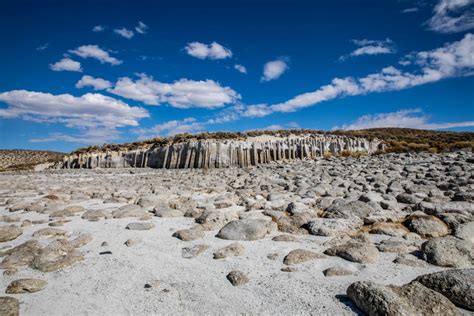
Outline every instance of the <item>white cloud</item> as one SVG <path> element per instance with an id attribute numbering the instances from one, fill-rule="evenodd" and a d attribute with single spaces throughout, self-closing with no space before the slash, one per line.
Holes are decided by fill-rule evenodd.
<path id="1" fill-rule="evenodd" d="M 88 93 L 78 97 L 68 94 L 53 95 L 55 94 L 21 90 L 14 90 L 6 92 L 0 93 L 0 101 L 5 103 L 9 106 L 0 110 L 0 117 L 7 119 L 10 118 L 20 118 L 25 120 L 43 123 L 59 123 L 71 128 L 77 128 L 81 130 L 98 129 L 105 129 L 114 130 L 115 128 L 129 126 L 137 126 L 139 120 L 149 116 L 148 112 L 144 109 L 139 107 L 132 107 L 122 101 L 96 93 Z"/>
<path id="2" fill-rule="evenodd" d="M 101 25 L 96 25 L 98 26 L 94 26 L 92 30 L 94 32 L 101 32 L 105 30 L 105 27 Z"/>
<path id="3" fill-rule="evenodd" d="M 114 32 L 119 35 L 127 39 L 131 39 L 134 35 L 134 32 L 125 28 L 121 28 L 119 29 L 114 29 Z"/>
<path id="4" fill-rule="evenodd" d="M 289 67 L 285 60 L 281 59 L 277 59 L 279 60 L 270 61 L 265 64 L 263 70 L 263 75 L 261 79 L 261 81 L 268 81 L 278 79 L 285 71 L 289 69 Z"/>
<path id="5" fill-rule="evenodd" d="M 474 28 L 474 0 L 439 0 L 437 4 L 434 8 L 434 14 L 432 18 L 427 21 L 428 27 L 432 30 L 441 33 L 451 33 L 467 31 Z"/>
<path id="6" fill-rule="evenodd" d="M 433 82 L 452 77 L 474 75 L 474 35 L 469 33 L 465 35 L 462 40 L 448 44 L 440 48 L 411 54 L 407 57 L 412 59 L 412 63 L 420 69 L 416 72 L 405 72 L 393 67 L 387 67 L 376 73 L 370 74 L 361 78 L 334 78 L 330 84 L 321 87 L 317 90 L 299 95 L 285 102 L 271 105 L 259 104 L 239 108 L 234 111 L 240 116 L 253 117 L 265 116 L 275 112 L 291 112 L 342 96 L 364 95 L 369 93 L 401 90 Z"/>
<path id="7" fill-rule="evenodd" d="M 206 58 L 215 60 L 219 59 L 223 59 L 232 57 L 232 51 L 229 49 L 216 42 L 212 42 L 212 43 L 208 45 L 203 43 L 197 42 L 190 42 L 185 48 L 188 55 L 201 59 L 206 59 Z"/>
<path id="8" fill-rule="evenodd" d="M 108 52 L 100 48 L 99 46 L 95 45 L 83 45 L 73 50 L 69 50 L 70 53 L 74 54 L 83 58 L 92 58 L 96 59 L 102 63 L 108 63 L 112 65 L 118 65 L 122 63 L 122 61 L 117 59 L 114 57 L 110 56 Z"/>
<path id="9" fill-rule="evenodd" d="M 172 136 L 177 134 L 188 133 L 194 133 L 198 132 L 203 131 L 205 127 L 204 123 L 199 122 L 194 118 L 190 117 L 182 120 L 173 120 L 158 124 L 150 128 L 137 129 L 133 131 L 136 134 L 138 134 L 140 139 L 147 139 L 159 136 Z"/>
<path id="10" fill-rule="evenodd" d="M 404 13 L 411 13 L 418 12 L 419 10 L 419 8 L 417 7 L 412 7 L 410 8 L 405 9 L 401 12 Z"/>
<path id="11" fill-rule="evenodd" d="M 139 21 L 138 25 L 135 28 L 136 32 L 141 34 L 145 34 L 146 32 L 149 28 L 147 25 L 140 21 Z"/>
<path id="12" fill-rule="evenodd" d="M 76 83 L 75 87 L 79 89 L 88 86 L 92 87 L 95 90 L 102 90 L 107 89 L 111 87 L 111 83 L 108 81 L 101 78 L 95 78 L 91 76 L 85 75 Z"/>
<path id="13" fill-rule="evenodd" d="M 340 127 L 337 126 L 332 129 L 356 130 L 372 128 L 387 127 L 412 128 L 434 130 L 461 127 L 469 127 L 474 126 L 474 121 L 457 122 L 447 123 L 429 123 L 430 117 L 422 113 L 421 109 L 406 109 L 395 112 L 374 114 L 361 116 L 354 122 L 350 124 L 346 124 Z"/>
<path id="14" fill-rule="evenodd" d="M 247 70 L 245 66 L 239 64 L 235 64 L 234 67 L 234 69 L 242 73 L 247 74 Z"/>
<path id="15" fill-rule="evenodd" d="M 53 64 L 49 65 L 51 70 L 56 71 L 67 71 L 82 72 L 81 64 L 80 63 L 69 58 L 64 58 L 59 61 Z"/>
<path id="16" fill-rule="evenodd" d="M 29 142 L 35 143 L 54 142 L 66 142 L 82 144 L 93 145 L 99 145 L 120 139 L 120 132 L 113 129 L 104 128 L 100 129 L 90 129 L 76 133 L 71 134 L 59 133 L 50 133 L 47 137 L 30 139 Z"/>
<path id="17" fill-rule="evenodd" d="M 46 50 L 48 48 L 49 44 L 50 43 L 46 43 L 42 45 L 41 45 L 36 48 L 36 50 L 41 51 Z"/>
<path id="18" fill-rule="evenodd" d="M 144 74 L 139 74 L 139 79 L 135 81 L 127 77 L 120 78 L 116 83 L 113 89 L 107 89 L 108 92 L 130 99 L 140 101 L 148 105 L 158 105 L 163 103 L 167 103 L 176 108 L 206 108 L 210 109 L 217 108 L 233 103 L 240 99 L 240 95 L 229 87 L 223 87 L 218 83 L 212 80 L 196 81 L 185 79 L 181 79 L 172 83 L 163 83 L 158 81 L 154 81 L 153 78 Z"/>
<path id="19" fill-rule="evenodd" d="M 356 45 L 360 47 L 353 51 L 348 55 L 344 55 L 339 58 L 340 61 L 344 61 L 349 57 L 355 57 L 365 55 L 392 54 L 396 52 L 395 45 L 394 47 L 393 41 L 387 38 L 387 39 L 382 41 L 380 40 L 371 40 L 365 39 L 359 40 L 355 39 L 351 41 Z"/>

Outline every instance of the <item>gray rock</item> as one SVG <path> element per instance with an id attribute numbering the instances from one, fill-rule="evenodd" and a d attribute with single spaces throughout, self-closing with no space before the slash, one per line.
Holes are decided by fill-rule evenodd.
<path id="1" fill-rule="evenodd" d="M 0 242 L 4 242 L 13 240 L 15 239 L 23 233 L 23 231 L 21 228 L 14 226 L 7 226 L 3 227 L 0 227 Z"/>
<path id="2" fill-rule="evenodd" d="M 83 246 L 87 244 L 91 241 L 93 240 L 93 238 L 92 234 L 86 233 L 87 234 L 83 234 L 70 241 L 70 245 L 75 248 L 78 248 Z"/>
<path id="3" fill-rule="evenodd" d="M 107 211 L 103 210 L 89 210 L 82 214 L 81 218 L 87 220 L 92 221 L 96 221 L 110 217 L 110 215 Z"/>
<path id="4" fill-rule="evenodd" d="M 324 218 L 337 218 L 352 219 L 355 217 L 361 219 L 363 219 L 375 210 L 371 206 L 364 202 L 360 201 L 356 201 L 344 202 L 344 200 L 335 200 L 331 206 L 325 211 Z"/>
<path id="5" fill-rule="evenodd" d="M 34 259 L 40 252 L 42 248 L 41 244 L 36 240 L 30 240 L 4 252 L 3 254 L 6 255 L 1 264 L 0 267 L 4 269 L 12 267 L 16 267 L 30 265 Z"/>
<path id="6" fill-rule="evenodd" d="M 139 206 L 140 205 L 128 204 L 130 205 L 125 205 L 114 211 L 112 213 L 113 218 L 119 218 L 134 217 L 141 218 L 145 217 L 150 214 Z"/>
<path id="7" fill-rule="evenodd" d="M 423 275 L 418 277 L 416 280 L 430 289 L 440 293 L 449 299 L 455 304 L 465 309 L 474 311 L 474 268 L 468 269 L 454 269 L 433 273 Z"/>
<path id="8" fill-rule="evenodd" d="M 382 252 L 389 252 L 400 253 L 402 254 L 407 253 L 411 250 L 407 244 L 408 243 L 397 240 L 387 239 L 389 240 L 384 240 L 380 242 L 377 246 L 377 249 Z"/>
<path id="9" fill-rule="evenodd" d="M 129 223 L 126 227 L 126 229 L 131 230 L 149 230 L 155 227 L 156 226 L 152 223 L 148 222 L 131 222 L 133 223 Z"/>
<path id="10" fill-rule="evenodd" d="M 231 256 L 242 256 L 245 251 L 245 247 L 238 243 L 233 243 L 216 251 L 213 255 L 214 259 L 222 259 Z"/>
<path id="11" fill-rule="evenodd" d="M 441 237 L 447 235 L 449 232 L 447 225 L 442 221 L 436 217 L 431 215 L 427 215 L 421 212 L 414 212 L 405 222 L 405 224 L 411 231 L 416 233 L 423 237 L 427 237 L 431 238 L 436 237 Z"/>
<path id="12" fill-rule="evenodd" d="M 398 264 L 400 264 L 412 267 L 425 267 L 426 265 L 427 264 L 423 261 L 416 258 L 415 256 L 411 255 L 398 255 L 393 261 L 393 263 Z"/>
<path id="13" fill-rule="evenodd" d="M 422 199 L 415 196 L 415 194 L 402 193 L 398 195 L 397 196 L 396 198 L 398 202 L 408 204 L 415 204 L 421 201 Z"/>
<path id="14" fill-rule="evenodd" d="M 275 222 L 265 220 L 257 219 L 246 219 L 244 220 L 239 220 L 230 222 L 221 229 L 217 235 L 217 237 L 224 239 L 231 240 L 255 240 L 264 238 L 267 234 L 277 229 Z"/>
<path id="15" fill-rule="evenodd" d="M 210 246 L 202 244 L 200 244 L 192 247 L 188 247 L 182 248 L 182 257 L 188 259 L 194 258 L 195 257 L 199 255 L 205 251 L 210 248 Z"/>
<path id="16" fill-rule="evenodd" d="M 3 296 L 5 297 L 0 297 L 0 315 L 3 316 L 19 316 L 19 310 L 20 308 L 18 299 L 11 297 Z"/>
<path id="17" fill-rule="evenodd" d="M 354 272 L 350 270 L 343 267 L 335 266 L 337 267 L 332 267 L 324 270 L 323 273 L 326 277 L 339 276 L 343 276 L 352 275 Z"/>
<path id="18" fill-rule="evenodd" d="M 238 206 L 233 206 L 229 208 L 221 209 L 218 211 L 205 211 L 201 216 L 196 219 L 196 222 L 202 225 L 206 230 L 210 230 L 217 229 L 221 227 L 231 221 L 239 219 L 239 213 L 244 211 L 246 208 Z"/>
<path id="19" fill-rule="evenodd" d="M 310 234 L 320 236 L 336 236 L 348 233 L 352 231 L 359 230 L 363 226 L 363 222 L 361 219 L 357 218 L 348 219 L 344 218 L 317 218 L 308 222 L 307 227 Z"/>
<path id="20" fill-rule="evenodd" d="M 472 243 L 452 236 L 447 236 L 439 238 L 435 238 L 425 242 L 422 246 L 423 258 L 430 263 L 435 265 L 447 267 L 454 267 L 459 268 L 468 267 L 474 264 L 474 247 Z"/>
<path id="21" fill-rule="evenodd" d="M 474 243 L 474 222 L 467 222 L 469 223 L 462 224 L 457 227 L 456 227 L 454 235 L 459 238 Z"/>
<path id="22" fill-rule="evenodd" d="M 278 235 L 272 238 L 272 241 L 283 242 L 292 242 L 299 241 L 297 240 L 299 239 L 294 236 L 287 234 L 280 234 L 282 235 Z"/>
<path id="23" fill-rule="evenodd" d="M 176 209 L 174 209 L 167 207 L 159 206 L 154 208 L 154 212 L 155 216 L 166 218 L 180 217 L 185 215 L 184 214 L 184 213 Z"/>
<path id="24" fill-rule="evenodd" d="M 46 247 L 39 252 L 39 253 L 34 259 L 31 264 L 32 268 L 39 270 L 43 272 L 49 272 L 57 270 L 71 265 L 84 259 L 84 256 L 79 252 L 66 240 L 55 240 Z"/>
<path id="25" fill-rule="evenodd" d="M 403 286 L 396 286 L 392 285 L 386 286 L 367 281 L 361 281 L 351 284 L 347 290 L 348 297 L 354 302 L 356 306 L 366 314 L 371 316 L 386 315 L 400 316 L 409 315 L 461 315 L 453 304 L 446 298 L 442 295 L 429 289 L 417 282 L 413 282 Z"/>
<path id="26" fill-rule="evenodd" d="M 398 223 L 378 223 L 374 225 L 373 225 L 368 233 L 373 234 L 379 234 L 386 235 L 394 237 L 402 237 L 406 235 L 409 231 L 406 227 Z"/>
<path id="27" fill-rule="evenodd" d="M 204 231 L 201 225 L 197 225 L 189 229 L 185 229 L 176 231 L 172 236 L 184 241 L 190 241 L 203 238 L 205 235 Z"/>
<path id="28" fill-rule="evenodd" d="M 345 244 L 335 246 L 328 249 L 323 253 L 332 256 L 338 256 L 349 261 L 361 263 L 373 263 L 378 260 L 379 252 L 376 247 L 370 244 L 366 243 L 352 241 Z"/>
<path id="29" fill-rule="evenodd" d="M 301 249 L 297 249 L 290 251 L 284 258 L 283 263 L 287 265 L 290 265 L 297 264 L 316 259 L 324 258 L 324 256 L 320 254 L 316 253 L 312 251 Z"/>
<path id="30" fill-rule="evenodd" d="M 245 284 L 249 282 L 249 279 L 246 274 L 241 271 L 237 270 L 234 270 L 230 272 L 226 277 L 233 286 L 239 286 Z"/>
<path id="31" fill-rule="evenodd" d="M 126 240 L 124 244 L 128 247 L 131 247 L 141 243 L 142 241 L 142 239 L 140 238 L 131 238 L 127 240 Z"/>
<path id="32" fill-rule="evenodd" d="M 38 279 L 27 278 L 25 279 L 21 279 L 13 281 L 9 284 L 5 292 L 8 294 L 14 294 L 31 293 L 39 291 L 43 289 L 47 286 L 48 282 L 44 280 Z"/>
<path id="33" fill-rule="evenodd" d="M 68 232 L 61 229 L 48 227 L 46 228 L 44 228 L 40 229 L 33 233 L 32 237 L 58 237 L 63 236 Z"/>

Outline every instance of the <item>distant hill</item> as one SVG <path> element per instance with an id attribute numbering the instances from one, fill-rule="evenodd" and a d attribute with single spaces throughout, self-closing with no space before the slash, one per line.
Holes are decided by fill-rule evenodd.
<path id="1" fill-rule="evenodd" d="M 17 170 L 28 170 L 33 168 L 37 164 L 49 162 L 59 161 L 64 157 L 64 153 L 48 151 L 34 150 L 20 150 L 15 149 L 11 150 L 0 150 L 0 171 Z"/>
<path id="2" fill-rule="evenodd" d="M 105 144 L 102 146 L 91 146 L 77 149 L 73 153 L 82 153 L 103 151 L 132 150 L 136 148 L 151 147 L 160 147 L 172 144 L 194 140 L 211 139 L 245 139 L 249 137 L 265 135 L 272 135 L 285 137 L 290 135 L 315 134 L 324 134 L 343 135 L 357 137 L 362 137 L 370 139 L 377 138 L 384 141 L 387 146 L 387 151 L 392 152 L 423 151 L 438 152 L 447 151 L 464 148 L 474 148 L 474 132 L 456 132 L 425 130 L 402 128 L 374 128 L 370 129 L 349 131 L 342 130 L 332 131 L 326 131 L 303 129 L 282 130 L 268 131 L 261 130 L 245 132 L 208 132 L 196 134 L 180 134 L 170 137 L 157 137 L 152 139 L 129 143 L 115 144 Z"/>

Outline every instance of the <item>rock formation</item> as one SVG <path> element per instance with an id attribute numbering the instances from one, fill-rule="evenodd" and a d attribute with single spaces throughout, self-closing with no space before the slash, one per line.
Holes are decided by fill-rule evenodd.
<path id="1" fill-rule="evenodd" d="M 140 168 L 145 167 L 170 169 L 203 168 L 222 168 L 234 166 L 248 167 L 275 161 L 320 157 L 327 153 L 335 154 L 345 151 L 370 153 L 382 149 L 383 145 L 381 141 L 377 140 L 370 141 L 363 138 L 329 135 L 315 135 L 280 137 L 263 135 L 255 137 L 249 137 L 244 140 L 219 140 L 213 139 L 190 141 L 183 143 L 178 143 L 162 147 L 151 146 L 133 150 L 114 151 L 73 154 L 64 158 L 56 167 L 69 169 L 76 168 L 111 168 L 134 167 Z"/>

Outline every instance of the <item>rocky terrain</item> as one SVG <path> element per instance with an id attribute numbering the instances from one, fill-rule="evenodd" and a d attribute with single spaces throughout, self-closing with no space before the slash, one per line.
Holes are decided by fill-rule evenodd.
<path id="1" fill-rule="evenodd" d="M 0 267 L 3 271 L 0 288 L 5 293 L 0 299 L 0 315 L 127 314 L 229 314 L 422 315 L 467 315 L 474 310 L 474 156 L 472 152 L 460 151 L 442 154 L 410 153 L 272 161 L 257 166 L 182 170 L 135 168 L 76 170 L 46 170 L 39 172 L 8 172 L 0 175 Z"/>
<path id="2" fill-rule="evenodd" d="M 35 165 L 49 162 L 53 162 L 61 160 L 65 154 L 56 152 L 35 150 L 0 150 L 0 171 L 11 170 L 18 170 L 33 169 Z"/>

